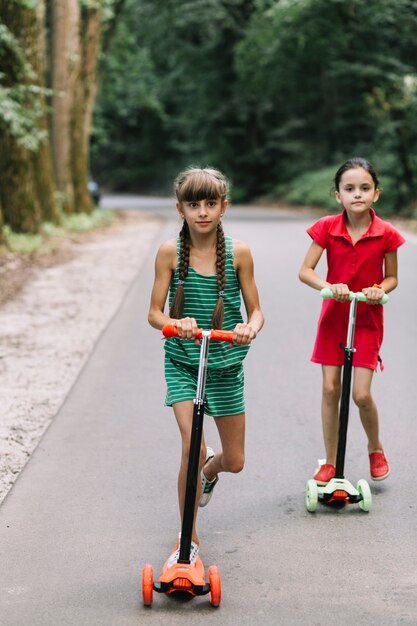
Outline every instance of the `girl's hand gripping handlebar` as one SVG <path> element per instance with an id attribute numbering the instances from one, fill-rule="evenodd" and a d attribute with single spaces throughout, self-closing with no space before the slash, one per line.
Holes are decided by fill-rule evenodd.
<path id="1" fill-rule="evenodd" d="M 359 301 L 363 302 L 367 302 L 367 298 L 365 294 L 361 292 L 350 292 L 349 296 L 349 300 L 353 300 L 355 297 Z M 320 291 L 322 299 L 329 299 L 333 298 L 333 293 L 331 289 L 326 287 Z M 389 298 L 387 294 L 385 294 L 380 301 L 380 304 L 385 304 L 388 302 Z"/>
<path id="2" fill-rule="evenodd" d="M 210 332 L 210 340 L 219 341 L 224 341 L 233 344 L 233 331 L 217 330 L 212 329 Z M 162 330 L 163 335 L 167 338 L 178 337 L 178 328 L 174 325 L 168 324 L 163 327 Z M 195 339 L 201 339 L 202 337 L 203 329 L 199 328 L 195 336 Z"/>

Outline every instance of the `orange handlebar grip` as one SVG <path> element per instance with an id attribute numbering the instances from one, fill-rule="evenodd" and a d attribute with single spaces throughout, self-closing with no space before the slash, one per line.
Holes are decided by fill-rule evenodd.
<path id="1" fill-rule="evenodd" d="M 178 328 L 174 325 L 168 324 L 163 326 L 162 331 L 163 335 L 167 338 L 178 337 Z M 197 331 L 195 337 L 197 339 L 201 339 L 202 335 L 202 329 L 197 329 Z"/>
<path id="2" fill-rule="evenodd" d="M 233 343 L 233 331 L 216 330 L 212 330 L 211 332 L 210 339 L 212 340 L 219 341 L 223 341 L 231 343 Z"/>
<path id="3" fill-rule="evenodd" d="M 233 343 L 233 331 L 215 330 L 211 330 L 210 339 L 216 341 L 223 341 Z M 162 332 L 165 338 L 178 337 L 178 328 L 174 325 L 168 324 L 162 327 Z M 200 340 L 202 337 L 202 329 L 198 328 L 195 338 Z"/>
<path id="4" fill-rule="evenodd" d="M 163 326 L 162 331 L 163 335 L 167 338 L 176 337 L 178 337 L 178 330 L 176 326 L 169 324 Z"/>

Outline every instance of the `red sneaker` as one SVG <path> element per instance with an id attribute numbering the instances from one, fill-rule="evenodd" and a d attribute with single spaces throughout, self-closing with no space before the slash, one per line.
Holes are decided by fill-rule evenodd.
<path id="1" fill-rule="evenodd" d="M 371 478 L 376 481 L 383 480 L 387 478 L 390 472 L 390 468 L 387 460 L 383 451 L 378 451 L 369 454 L 370 464 L 370 470 Z"/>
<path id="2" fill-rule="evenodd" d="M 335 476 L 336 470 L 335 466 L 331 464 L 322 464 L 319 468 L 313 478 L 320 485 L 325 485 Z"/>

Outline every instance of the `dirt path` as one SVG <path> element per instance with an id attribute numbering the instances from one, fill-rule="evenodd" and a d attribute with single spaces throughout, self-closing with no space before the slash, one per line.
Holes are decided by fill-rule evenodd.
<path id="1" fill-rule="evenodd" d="M 20 255 L 6 254 L 0 260 L 0 402 L 2 408 L 0 416 L 0 502 L 4 499 L 46 429 L 62 404 L 103 329 L 116 311 L 131 283 L 151 249 L 153 240 L 161 225 L 160 221 L 149 218 L 145 213 L 122 212 L 112 225 L 95 232 L 71 236 L 60 243 L 55 251 L 29 259 Z"/>

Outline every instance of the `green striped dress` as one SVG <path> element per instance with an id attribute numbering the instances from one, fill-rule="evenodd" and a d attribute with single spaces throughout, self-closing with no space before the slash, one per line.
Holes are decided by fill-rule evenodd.
<path id="1" fill-rule="evenodd" d="M 204 276 L 197 273 L 193 268 L 189 266 L 188 275 L 184 284 L 185 302 L 183 316 L 195 318 L 199 327 L 205 329 L 211 329 L 211 320 L 218 298 L 218 288 L 216 275 Z M 224 300 L 224 315 L 223 330 L 233 330 L 237 324 L 243 321 L 241 310 L 241 293 L 234 265 L 233 239 L 227 235 L 225 239 L 226 249 L 226 280 Z M 226 367 L 243 361 L 250 346 L 231 346 L 224 342 L 211 342 L 208 363 L 208 368 Z M 176 361 L 198 367 L 200 350 L 198 345 L 193 341 L 188 341 L 175 338 L 165 340 L 165 351 L 167 356 Z M 178 283 L 178 263 L 169 292 L 169 305 L 171 305 Z M 178 240 L 177 249 L 179 255 L 180 244 Z"/>
<path id="2" fill-rule="evenodd" d="M 242 364 L 250 346 L 231 346 L 227 343 L 212 341 L 210 345 L 206 386 L 206 394 L 205 413 L 216 416 L 241 414 L 245 412 L 244 395 L 244 374 Z M 195 395 L 200 352 L 200 348 L 194 341 L 172 338 L 165 341 L 165 375 L 168 389 L 165 404 L 169 406 L 176 402 L 194 399 Z M 183 317 L 195 318 L 199 327 L 205 329 L 211 329 L 211 319 L 218 297 L 217 275 L 203 276 L 198 273 L 190 266 L 184 283 L 185 299 Z M 241 293 L 234 265 L 233 239 L 226 235 L 226 280 L 224 300 L 224 330 L 233 330 L 237 324 L 243 321 L 241 310 Z M 170 306 L 178 283 L 178 270 L 175 270 L 168 299 Z M 178 240 L 177 249 L 179 255 L 180 244 Z"/>

